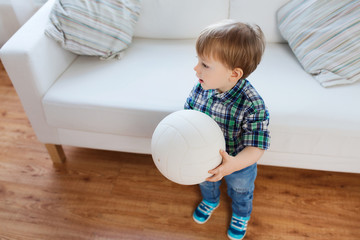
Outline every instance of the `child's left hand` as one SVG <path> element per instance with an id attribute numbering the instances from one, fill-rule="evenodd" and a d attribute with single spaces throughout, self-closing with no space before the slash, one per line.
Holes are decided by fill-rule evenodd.
<path id="1" fill-rule="evenodd" d="M 231 156 L 224 150 L 220 150 L 220 154 L 222 157 L 222 162 L 219 166 L 214 169 L 209 171 L 209 173 L 214 175 L 206 179 L 206 181 L 215 182 L 220 180 L 224 177 L 231 174 L 236 171 L 243 169 L 255 163 L 260 159 L 264 152 L 264 150 L 256 147 L 247 146 L 239 153 L 235 157 Z"/>
<path id="2" fill-rule="evenodd" d="M 209 171 L 210 174 L 212 174 L 214 175 L 206 179 L 206 181 L 215 182 L 221 180 L 223 177 L 228 175 L 234 172 L 233 167 L 234 161 L 236 161 L 235 157 L 230 156 L 227 152 L 221 149 L 220 152 L 221 157 L 222 155 L 222 163 L 217 167 L 216 168 Z"/>

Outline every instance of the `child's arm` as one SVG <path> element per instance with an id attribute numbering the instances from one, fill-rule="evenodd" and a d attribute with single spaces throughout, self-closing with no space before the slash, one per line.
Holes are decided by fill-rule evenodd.
<path id="1" fill-rule="evenodd" d="M 260 159 L 263 154 L 265 150 L 255 147 L 247 146 L 238 154 L 234 157 L 229 155 L 226 151 L 220 149 L 220 153 L 222 157 L 222 162 L 219 166 L 214 169 L 208 172 L 214 175 L 206 179 L 206 181 L 215 182 L 221 180 L 223 177 L 252 165 Z"/>

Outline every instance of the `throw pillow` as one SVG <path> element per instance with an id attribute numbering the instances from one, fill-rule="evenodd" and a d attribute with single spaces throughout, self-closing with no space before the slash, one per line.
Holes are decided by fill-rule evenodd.
<path id="1" fill-rule="evenodd" d="M 135 25 L 138 20 L 141 6 L 140 0 L 57 0 L 54 5 L 50 15 L 50 22 L 45 31 L 45 34 L 54 39 L 62 45 L 62 47 L 74 53 L 81 55 L 99 56 L 103 59 L 117 58 L 121 58 L 124 51 L 131 43 Z"/>
<path id="2" fill-rule="evenodd" d="M 292 0 L 277 11 L 278 27 L 283 37 L 288 41 L 289 45 L 305 70 L 312 75 L 323 87 L 327 87 L 342 84 L 350 84 L 360 79 L 360 0 Z"/>

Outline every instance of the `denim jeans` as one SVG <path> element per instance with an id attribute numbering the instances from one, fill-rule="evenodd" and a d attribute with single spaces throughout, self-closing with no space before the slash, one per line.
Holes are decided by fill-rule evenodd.
<path id="1" fill-rule="evenodd" d="M 248 167 L 239 171 L 233 173 L 224 177 L 227 184 L 227 190 L 228 194 L 232 200 L 232 211 L 237 215 L 243 217 L 247 217 L 251 215 L 252 209 L 253 194 L 255 186 L 254 184 L 257 174 L 257 165 L 256 163 Z M 206 181 L 199 184 L 202 196 L 206 201 L 214 203 L 219 202 L 220 198 L 220 190 L 221 180 L 217 182 L 210 182 Z"/>

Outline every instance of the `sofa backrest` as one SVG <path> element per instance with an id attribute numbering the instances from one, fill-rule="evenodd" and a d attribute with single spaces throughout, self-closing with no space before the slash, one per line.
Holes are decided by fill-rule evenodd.
<path id="1" fill-rule="evenodd" d="M 230 0 L 230 5 L 229 18 L 235 19 L 244 22 L 253 23 L 259 25 L 263 31 L 265 35 L 267 42 L 285 42 L 280 33 L 277 26 L 276 15 L 277 10 L 290 0 Z"/>
<path id="2" fill-rule="evenodd" d="M 136 26 L 134 35 L 135 37 L 168 39 L 177 39 L 196 38 L 202 29 L 207 26 L 223 19 L 232 18 L 245 22 L 258 24 L 264 32 L 268 42 L 284 42 L 276 26 L 276 10 L 290 0 L 143 0 L 141 14 L 138 22 Z"/>
<path id="3" fill-rule="evenodd" d="M 196 38 L 201 30 L 208 25 L 221 20 L 228 18 L 229 4 L 229 0 L 142 0 L 142 8 L 139 20 L 136 26 L 134 35 L 135 37 L 152 38 L 175 39 L 179 39 Z"/>

